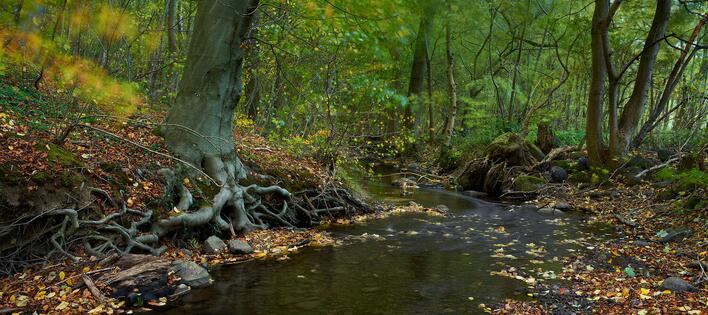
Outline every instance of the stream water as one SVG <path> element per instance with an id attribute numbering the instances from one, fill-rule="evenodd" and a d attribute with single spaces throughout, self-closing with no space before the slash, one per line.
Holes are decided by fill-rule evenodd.
<path id="1" fill-rule="evenodd" d="M 520 280 L 489 274 L 511 267 L 526 271 L 538 279 L 561 272 L 562 262 L 552 259 L 584 249 L 583 240 L 609 237 L 610 229 L 586 224 L 582 216 L 574 214 L 555 216 L 484 201 L 448 191 L 419 189 L 407 197 L 400 197 L 400 190 L 381 180 L 363 180 L 362 185 L 371 196 L 380 200 L 401 204 L 411 201 L 429 207 L 443 204 L 451 208 L 451 217 L 432 217 L 421 214 L 406 214 L 356 225 L 333 227 L 328 230 L 335 236 L 346 240 L 343 246 L 305 248 L 285 261 L 256 261 L 216 268 L 211 273 L 216 282 L 210 287 L 193 291 L 174 306 L 161 312 L 172 314 L 473 314 L 481 313 L 480 302 L 489 305 L 501 302 L 506 298 L 527 299 L 524 289 L 528 285 Z M 538 250 L 542 245 L 546 252 Z"/>

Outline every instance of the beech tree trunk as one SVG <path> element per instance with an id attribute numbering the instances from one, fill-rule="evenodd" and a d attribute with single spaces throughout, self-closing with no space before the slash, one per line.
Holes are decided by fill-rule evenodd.
<path id="1" fill-rule="evenodd" d="M 182 158 L 198 167 L 203 165 L 203 160 L 208 157 L 218 157 L 230 160 L 236 158 L 234 151 L 233 120 L 234 109 L 241 95 L 241 81 L 243 54 L 241 47 L 241 36 L 249 26 L 250 20 L 245 17 L 248 0 L 223 0 L 219 1 L 199 1 L 196 21 L 176 101 L 166 120 L 168 124 L 182 126 L 180 127 L 169 126 L 165 128 L 165 139 L 171 150 Z"/>
<path id="2" fill-rule="evenodd" d="M 646 103 L 648 89 L 650 88 L 651 79 L 660 45 L 659 42 L 664 36 L 668 24 L 671 11 L 672 0 L 657 0 L 656 9 L 650 30 L 647 36 L 642 54 L 640 59 L 633 91 L 627 103 L 624 107 L 619 121 L 618 132 L 618 149 L 625 153 L 628 151 L 632 138 L 644 111 Z"/>
<path id="3" fill-rule="evenodd" d="M 408 97 L 420 98 L 424 89 L 427 68 L 426 65 L 427 53 L 428 55 L 427 38 L 430 33 L 432 26 L 430 13 L 421 17 L 415 45 L 411 71 L 408 92 Z M 419 122 L 418 119 L 420 109 L 413 113 L 413 101 L 406 108 L 404 118 L 405 119 L 404 126 L 411 128 L 415 128 Z M 415 103 L 420 104 L 423 102 L 416 98 Z"/>
<path id="4" fill-rule="evenodd" d="M 175 105 L 170 111 L 163 129 L 167 146 L 180 158 L 205 175 L 219 188 L 212 201 L 195 211 L 188 211 L 193 202 L 192 197 L 187 188 L 166 171 L 166 178 L 172 177 L 174 185 L 180 196 L 178 207 L 182 214 L 162 219 L 153 225 L 152 232 L 160 237 L 174 229 L 211 224 L 223 231 L 246 231 L 267 226 L 268 221 L 292 227 L 296 216 L 288 205 L 291 195 L 288 191 L 278 186 L 262 187 L 256 185 L 242 186 L 238 183 L 247 177 L 247 170 L 236 153 L 233 125 L 234 112 L 242 91 L 241 81 L 243 58 L 242 42 L 249 28 L 255 11 L 258 6 L 258 0 L 199 1 L 193 35 Z M 264 203 L 261 195 L 278 194 L 281 210 L 271 211 L 271 206 Z M 268 198 L 277 203 L 278 198 Z"/>

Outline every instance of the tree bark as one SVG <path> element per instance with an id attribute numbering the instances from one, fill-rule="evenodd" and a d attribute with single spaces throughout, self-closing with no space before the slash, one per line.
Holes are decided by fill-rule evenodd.
<path id="1" fill-rule="evenodd" d="M 647 120 L 631 143 L 631 147 L 638 147 L 649 133 L 656 125 L 658 119 L 666 109 L 672 94 L 686 67 L 697 51 L 697 47 L 691 51 L 694 42 L 708 18 L 708 16 L 705 16 L 698 22 L 694 28 L 694 30 L 687 43 L 673 67 L 671 72 L 668 77 L 666 83 L 659 100 L 652 110 Z"/>
<path id="2" fill-rule="evenodd" d="M 421 18 L 415 45 L 411 71 L 408 92 L 408 96 L 412 98 L 419 98 L 424 90 L 426 68 L 426 55 L 428 54 L 427 39 L 432 27 L 431 18 L 430 14 L 424 14 Z M 405 119 L 404 126 L 411 128 L 415 128 L 419 122 L 413 112 L 413 101 L 406 108 L 404 118 Z M 413 100 L 418 104 L 423 103 L 418 99 Z"/>
<path id="3" fill-rule="evenodd" d="M 198 5 L 197 17 L 186 63 L 176 101 L 166 120 L 168 124 L 183 126 L 165 128 L 165 140 L 170 149 L 182 158 L 196 166 L 202 166 L 205 158 L 214 157 L 230 160 L 235 158 L 233 128 L 233 117 L 235 106 L 241 95 L 241 80 L 243 56 L 241 45 L 241 36 L 248 30 L 250 19 L 245 17 L 248 1 L 239 0 L 225 0 L 221 1 L 201 1 Z"/>
<path id="4" fill-rule="evenodd" d="M 450 147 L 457 113 L 457 85 L 454 76 L 454 56 L 452 50 L 452 43 L 449 16 L 446 23 L 446 44 L 447 66 L 448 89 L 450 105 L 450 110 L 446 124 L 445 135 L 445 145 Z M 451 11 L 450 3 L 448 0 L 448 10 Z"/>
<path id="5" fill-rule="evenodd" d="M 586 124 L 586 136 L 588 156 L 589 160 L 592 165 L 604 165 L 603 153 L 604 149 L 602 138 L 603 98 L 605 93 L 605 81 L 607 77 L 607 65 L 605 59 L 603 40 L 603 36 L 607 29 L 605 25 L 608 21 L 609 15 L 609 4 L 607 0 L 596 0 L 591 29 L 591 79 L 589 91 Z"/>
<path id="6" fill-rule="evenodd" d="M 618 150 L 625 154 L 628 150 L 633 136 L 645 108 L 647 95 L 658 52 L 660 47 L 659 42 L 664 36 L 668 23 L 671 11 L 672 0 L 657 0 L 655 12 L 651 27 L 646 39 L 643 51 L 640 60 L 634 85 L 633 91 L 628 101 L 623 110 L 619 121 L 618 132 Z"/>

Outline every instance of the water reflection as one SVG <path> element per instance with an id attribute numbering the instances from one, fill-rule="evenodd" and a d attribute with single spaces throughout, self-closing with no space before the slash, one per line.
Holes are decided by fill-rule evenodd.
<path id="1" fill-rule="evenodd" d="M 160 311 L 171 314 L 399 314 L 482 313 L 478 303 L 492 304 L 510 297 L 527 298 L 518 292 L 526 286 L 524 282 L 489 274 L 511 266 L 531 272 L 540 267 L 560 272 L 561 263 L 552 261 L 552 257 L 567 254 L 568 250 L 577 250 L 582 247 L 567 240 L 595 237 L 597 230 L 582 223 L 582 218 L 575 216 L 556 217 L 539 214 L 533 211 L 512 210 L 508 207 L 445 191 L 422 190 L 404 198 L 397 195 L 401 192 L 380 181 L 369 181 L 364 183 L 367 190 L 375 197 L 403 203 L 413 200 L 425 206 L 447 205 L 455 215 L 448 218 L 429 217 L 418 214 L 409 214 L 371 222 L 361 225 L 339 227 L 330 230 L 341 238 L 377 234 L 382 237 L 374 241 L 352 238 L 347 245 L 340 247 L 306 248 L 286 261 L 258 261 L 219 268 L 212 273 L 216 281 L 213 286 L 196 291 L 186 297 L 175 307 Z M 529 243 L 546 248 L 541 257 L 529 252 Z M 516 259 L 491 257 L 502 247 L 503 253 Z"/>

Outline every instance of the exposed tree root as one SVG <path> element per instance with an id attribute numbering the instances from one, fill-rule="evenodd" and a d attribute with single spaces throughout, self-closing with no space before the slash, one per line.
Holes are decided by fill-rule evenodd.
<path id="1" fill-rule="evenodd" d="M 237 158 L 225 162 L 220 158 L 206 158 L 204 165 L 206 171 L 220 186 L 220 191 L 212 198 L 211 203 L 191 212 L 187 210 L 194 204 L 190 192 L 181 182 L 174 180 L 174 173 L 169 170 L 160 170 L 167 181 L 173 183 L 173 189 L 178 192 L 180 197 L 177 208 L 184 213 L 159 220 L 153 224 L 151 232 L 159 237 L 178 229 L 198 227 L 210 223 L 221 231 L 246 232 L 257 229 L 279 226 L 295 228 L 310 226 L 319 222 L 318 218 L 324 215 L 331 215 L 354 207 L 362 210 L 367 208 L 366 204 L 345 190 L 336 188 L 327 188 L 320 192 L 308 191 L 302 192 L 296 197 L 287 190 L 279 186 L 240 185 L 238 181 L 246 178 L 246 169 Z M 310 200 L 314 196 L 315 204 Z"/>
<path id="2" fill-rule="evenodd" d="M 82 245 L 86 254 L 102 259 L 106 257 L 121 256 L 136 251 L 159 255 L 166 250 L 165 246 L 160 247 L 160 238 L 172 232 L 206 226 L 211 226 L 224 233 L 242 233 L 257 229 L 276 227 L 301 228 L 318 224 L 322 218 L 367 211 L 368 205 L 347 191 L 329 183 L 324 188 L 302 191 L 294 194 L 279 186 L 242 185 L 238 183 L 246 178 L 247 170 L 237 158 L 224 161 L 220 158 L 206 158 L 202 164 L 203 171 L 210 177 L 208 183 L 216 183 L 218 189 L 213 194 L 208 203 L 196 207 L 197 200 L 184 182 L 170 169 L 162 169 L 158 171 L 167 184 L 167 194 L 174 197 L 172 216 L 154 217 L 152 211 L 142 211 L 128 208 L 123 201 L 114 200 L 108 192 L 98 189 L 88 188 L 93 195 L 107 204 L 122 210 L 95 219 L 95 213 L 75 205 L 66 208 L 54 209 L 32 217 L 24 217 L 0 231 L 2 236 L 22 226 L 41 222 L 46 225 L 33 238 L 32 244 L 48 239 L 49 248 L 37 251 L 60 254 L 75 261 L 80 260 L 71 250 L 77 245 Z M 57 216 L 61 221 L 46 219 Z M 206 192 L 199 190 L 200 196 Z M 28 243 L 20 246 L 32 246 Z"/>
<path id="3" fill-rule="evenodd" d="M 98 257 L 103 257 L 109 252 L 115 252 L 121 255 L 128 254 L 135 248 L 158 255 L 164 251 L 165 247 L 156 248 L 158 237 L 150 234 L 139 235 L 138 227 L 149 223 L 152 217 L 152 211 L 144 212 L 124 207 L 121 211 L 106 216 L 99 220 L 80 220 L 78 211 L 73 209 L 59 209 L 48 212 L 47 215 L 58 216 L 65 216 L 59 227 L 51 236 L 50 240 L 56 251 L 74 260 L 78 260 L 77 257 L 67 252 L 65 248 L 72 240 L 82 240 L 86 253 Z M 139 221 L 131 221 L 129 228 L 119 224 L 118 220 L 127 215 L 140 217 Z"/>

